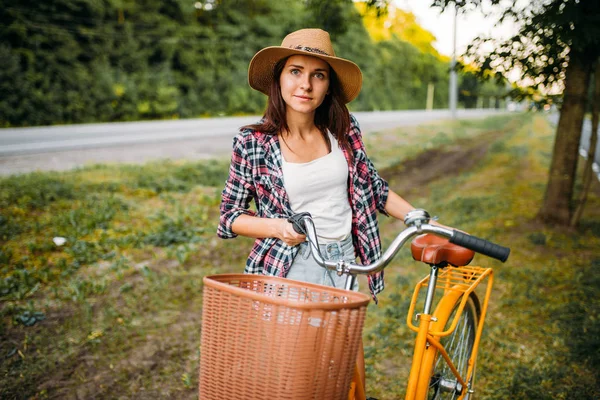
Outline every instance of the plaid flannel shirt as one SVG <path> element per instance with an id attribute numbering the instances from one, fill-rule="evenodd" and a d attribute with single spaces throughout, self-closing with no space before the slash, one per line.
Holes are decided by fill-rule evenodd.
<path id="1" fill-rule="evenodd" d="M 244 214 L 267 218 L 287 218 L 293 214 L 283 182 L 282 159 L 278 137 L 250 130 L 243 130 L 233 140 L 233 151 L 228 178 L 222 194 L 220 222 L 217 233 L 220 238 L 233 238 L 237 236 L 231 229 L 233 223 L 238 216 Z M 351 115 L 351 125 L 348 135 L 354 158 L 352 163 L 346 150 L 342 149 L 349 166 L 349 191 L 348 196 L 352 211 L 352 236 L 357 255 L 363 264 L 372 263 L 381 257 L 381 245 L 377 217 L 377 210 L 387 215 L 384 208 L 386 203 L 389 189 L 387 182 L 381 178 L 366 154 L 359 125 Z M 300 246 L 289 246 L 279 239 L 270 237 L 256 239 L 246 263 L 245 273 L 258 274 L 285 277 Z M 376 301 L 376 295 L 384 289 L 383 272 L 368 276 L 370 291 Z M 254 200 L 257 212 L 250 210 L 250 200 Z"/>

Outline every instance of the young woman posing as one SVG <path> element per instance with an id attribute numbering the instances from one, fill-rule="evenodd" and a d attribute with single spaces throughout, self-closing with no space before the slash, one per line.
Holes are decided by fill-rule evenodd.
<path id="1" fill-rule="evenodd" d="M 372 263 L 381 256 L 381 244 L 377 219 L 377 211 L 402 220 L 413 207 L 399 195 L 390 190 L 367 156 L 358 123 L 345 106 L 360 93 L 363 78 L 359 67 L 351 61 L 336 57 L 327 32 L 317 29 L 303 29 L 287 35 L 281 45 L 264 48 L 254 56 L 249 67 L 249 82 L 251 87 L 269 96 L 265 116 L 257 124 L 243 127 L 234 140 L 229 176 L 222 194 L 221 213 L 218 235 L 223 238 L 232 238 L 240 235 L 257 238 L 246 263 L 245 272 L 277 276 L 343 288 L 344 279 L 318 266 L 311 256 L 305 236 L 296 232 L 287 220 L 293 214 L 306 211 L 312 213 L 322 252 L 329 260 L 355 260 L 358 255 L 362 263 Z M 383 272 L 368 277 L 370 290 L 374 298 L 384 289 Z M 255 201 L 256 211 L 249 210 L 251 200 Z"/>

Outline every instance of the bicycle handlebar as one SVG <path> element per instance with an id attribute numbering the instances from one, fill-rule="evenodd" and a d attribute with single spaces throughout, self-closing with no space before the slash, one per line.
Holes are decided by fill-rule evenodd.
<path id="1" fill-rule="evenodd" d="M 494 258 L 502 262 L 506 261 L 510 253 L 510 249 L 480 238 L 455 230 L 452 236 L 449 240 L 450 242 L 474 251 L 481 254 Z"/>
<path id="2" fill-rule="evenodd" d="M 306 235 L 311 248 L 311 252 L 317 263 L 323 267 L 331 270 L 335 270 L 340 274 L 371 274 L 383 270 L 391 261 L 399 250 L 413 237 L 425 233 L 429 233 L 448 238 L 450 242 L 479 253 L 505 262 L 509 255 L 510 249 L 480 238 L 455 230 L 429 224 L 429 214 L 423 210 L 415 210 L 406 215 L 405 223 L 409 226 L 397 235 L 380 259 L 369 265 L 361 265 L 343 261 L 329 261 L 324 259 L 320 252 L 315 226 L 309 213 L 297 214 L 289 219 L 297 232 Z"/>

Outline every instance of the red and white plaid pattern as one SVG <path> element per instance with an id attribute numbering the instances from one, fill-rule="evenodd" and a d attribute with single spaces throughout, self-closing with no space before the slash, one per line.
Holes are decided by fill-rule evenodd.
<path id="1" fill-rule="evenodd" d="M 229 174 L 222 196 L 220 222 L 217 233 L 220 238 L 233 238 L 237 236 L 231 229 L 232 224 L 239 215 L 244 214 L 267 218 L 287 218 L 293 214 L 288 197 L 283 184 L 282 159 L 278 137 L 244 129 L 233 140 L 233 150 Z M 349 201 L 353 212 L 352 231 L 354 246 L 362 263 L 369 264 L 381 257 L 381 245 L 377 217 L 377 210 L 387 215 L 385 209 L 389 188 L 387 182 L 382 179 L 366 154 L 359 125 L 351 115 L 351 125 L 348 135 L 354 158 L 352 164 L 346 150 L 342 149 L 349 165 Z M 285 277 L 300 246 L 290 246 L 275 238 L 261 238 L 256 240 L 247 260 L 245 273 L 260 274 Z M 374 299 L 384 289 L 383 272 L 368 276 L 370 290 Z M 250 200 L 254 200 L 256 211 L 250 210 Z"/>

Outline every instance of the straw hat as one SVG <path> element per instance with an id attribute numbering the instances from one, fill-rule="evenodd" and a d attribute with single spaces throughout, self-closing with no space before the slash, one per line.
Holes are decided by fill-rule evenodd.
<path id="1" fill-rule="evenodd" d="M 256 53 L 249 65 L 248 76 L 250 86 L 263 93 L 269 95 L 275 64 L 283 58 L 294 55 L 307 55 L 316 57 L 326 61 L 335 72 L 340 83 L 345 104 L 358 97 L 362 84 L 362 73 L 356 64 L 348 60 L 336 56 L 328 33 L 320 29 L 303 29 L 291 33 L 283 39 L 281 46 L 273 46 L 265 48 Z"/>

